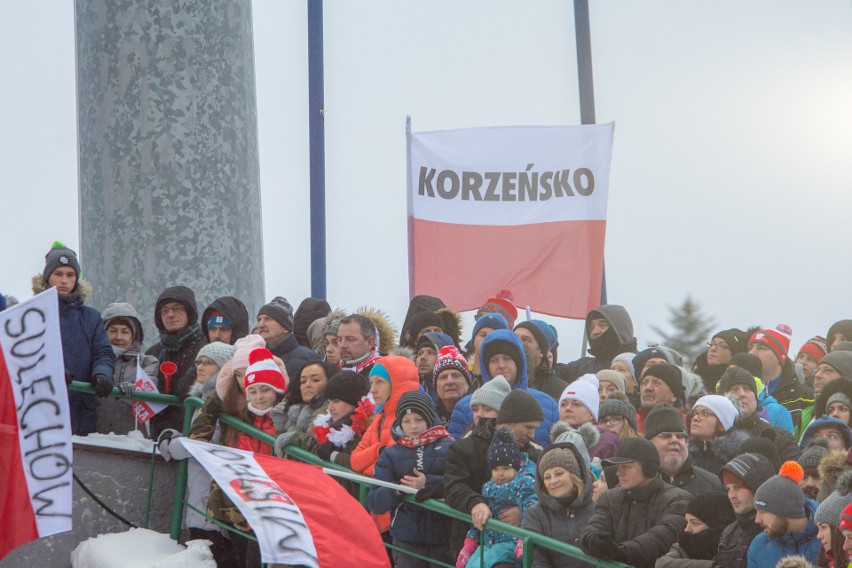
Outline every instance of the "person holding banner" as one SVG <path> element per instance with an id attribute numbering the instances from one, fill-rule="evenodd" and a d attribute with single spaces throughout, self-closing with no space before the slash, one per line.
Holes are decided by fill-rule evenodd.
<path id="1" fill-rule="evenodd" d="M 33 277 L 31 286 L 35 295 L 53 286 L 58 291 L 62 348 L 67 381 L 75 380 L 91 384 L 97 397 L 105 398 L 112 392 L 115 358 L 112 347 L 107 338 L 99 311 L 83 304 L 92 291 L 91 285 L 80 278 L 80 265 L 75 252 L 56 241 L 45 257 L 45 266 L 42 273 Z M 68 392 L 72 434 L 84 436 L 97 431 L 97 409 L 99 404 L 95 395 L 77 392 Z"/>
<path id="2" fill-rule="evenodd" d="M 159 366 L 159 362 L 156 357 L 141 353 L 144 339 L 144 332 L 138 313 L 130 303 L 117 302 L 109 304 L 102 314 L 103 322 L 116 359 L 113 382 L 127 397 L 134 391 L 137 377 L 137 364 L 141 367 L 143 372 L 156 384 Z M 132 400 L 128 398 L 119 399 L 106 397 L 98 410 L 97 432 L 104 434 L 124 434 L 137 429 L 137 422 L 132 410 Z"/>

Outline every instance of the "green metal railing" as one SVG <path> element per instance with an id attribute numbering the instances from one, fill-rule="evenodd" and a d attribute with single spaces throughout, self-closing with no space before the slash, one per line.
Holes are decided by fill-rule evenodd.
<path id="1" fill-rule="evenodd" d="M 523 554 L 522 559 L 524 568 L 531 568 L 535 548 L 540 547 L 577 559 L 602 568 L 630 568 L 626 564 L 598 559 L 587 555 L 577 547 L 541 534 L 501 522 L 493 518 L 486 521 L 486 527 L 513 537 L 523 539 Z M 184 415 L 182 432 L 186 436 L 189 432 L 194 412 L 205 404 L 201 399 L 191 397 L 181 400 L 178 396 L 139 392 L 135 393 L 129 398 L 184 407 Z M 184 499 L 187 481 L 188 460 L 180 460 L 177 465 L 178 469 L 170 530 L 170 535 L 173 540 L 179 540 L 185 503 Z M 402 499 L 417 506 L 466 523 L 471 524 L 471 516 L 453 508 L 442 501 L 431 499 L 420 502 L 414 501 L 413 495 L 407 495 Z M 222 423 L 272 446 L 276 439 L 265 432 L 256 429 L 238 418 L 223 413 L 219 419 Z M 298 460 L 325 468 L 348 472 L 353 470 L 335 463 L 324 461 L 315 455 L 300 448 L 287 446 L 286 451 L 287 455 Z M 76 391 L 93 394 L 95 390 L 87 383 L 73 382 L 69 388 Z M 355 481 L 360 486 L 360 502 L 364 504 L 370 483 Z M 111 396 L 126 398 L 119 389 L 114 388 Z M 249 538 L 254 538 L 239 531 L 235 531 Z M 197 512 L 206 516 L 206 513 L 193 508 Z M 391 545 L 386 544 L 389 548 L 398 549 Z M 223 527 L 232 531 L 234 527 Z M 407 554 L 413 553 L 402 550 Z"/>

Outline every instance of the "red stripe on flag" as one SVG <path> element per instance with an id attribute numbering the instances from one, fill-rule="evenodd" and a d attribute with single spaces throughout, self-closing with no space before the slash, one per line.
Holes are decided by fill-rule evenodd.
<path id="1" fill-rule="evenodd" d="M 2 349 L 0 349 L 0 559 L 4 558 L 9 552 L 19 545 L 35 540 L 39 537 L 24 471 L 18 436 L 18 422 L 11 382 Z"/>
<path id="2" fill-rule="evenodd" d="M 342 486 L 316 466 L 255 453 L 254 458 L 263 470 L 293 499 L 303 516 L 311 533 L 317 553 L 320 567 L 348 566 L 390 568 L 389 559 L 380 534 L 366 510 Z"/>
<path id="3" fill-rule="evenodd" d="M 513 293 L 513 303 L 518 306 L 530 306 L 534 312 L 584 320 L 588 311 L 600 304 L 604 244 L 606 221 L 569 221 L 508 226 L 460 225 L 413 219 L 413 295 L 424 294 L 439 297 L 448 305 L 460 311 L 475 309 L 502 288 Z"/>

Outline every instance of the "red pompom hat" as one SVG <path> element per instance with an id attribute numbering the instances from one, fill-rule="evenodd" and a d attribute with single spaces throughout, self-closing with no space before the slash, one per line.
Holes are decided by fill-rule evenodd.
<path id="1" fill-rule="evenodd" d="M 260 384 L 266 384 L 282 395 L 286 390 L 286 382 L 283 374 L 273 359 L 272 353 L 268 350 L 264 348 L 259 348 L 252 351 L 249 356 L 249 365 L 246 370 L 245 381 L 245 389 L 247 390 L 250 386 Z"/>

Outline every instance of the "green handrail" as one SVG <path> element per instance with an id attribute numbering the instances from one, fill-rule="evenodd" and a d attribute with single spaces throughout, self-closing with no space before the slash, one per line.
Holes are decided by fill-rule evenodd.
<path id="1" fill-rule="evenodd" d="M 627 564 L 599 559 L 589 556 L 576 546 L 522 528 L 507 524 L 493 518 L 486 521 L 486 527 L 524 540 L 523 564 L 524 568 L 531 568 L 535 547 L 541 547 L 580 560 L 601 568 L 630 568 Z M 205 402 L 192 396 L 182 400 L 176 396 L 156 393 L 134 392 L 130 398 L 184 407 L 183 434 L 188 435 L 195 410 L 201 408 Z M 171 538 L 177 541 L 180 535 L 187 478 L 187 460 L 181 460 L 178 464 L 178 470 L 170 531 Z M 431 499 L 416 503 L 412 495 L 406 495 L 403 499 L 408 502 L 439 514 L 468 523 L 471 523 L 471 516 L 453 508 L 442 501 Z M 237 430 L 270 445 L 274 444 L 276 438 L 233 416 L 224 413 L 219 416 L 220 421 Z M 314 454 L 300 448 L 288 446 L 284 449 L 288 456 L 315 466 L 349 472 L 353 470 L 335 463 L 325 461 Z M 89 384 L 74 381 L 68 389 L 93 394 L 94 390 Z M 369 490 L 369 483 L 353 481 L 361 487 L 362 501 L 364 492 Z M 126 398 L 119 389 L 114 388 L 110 396 Z"/>

